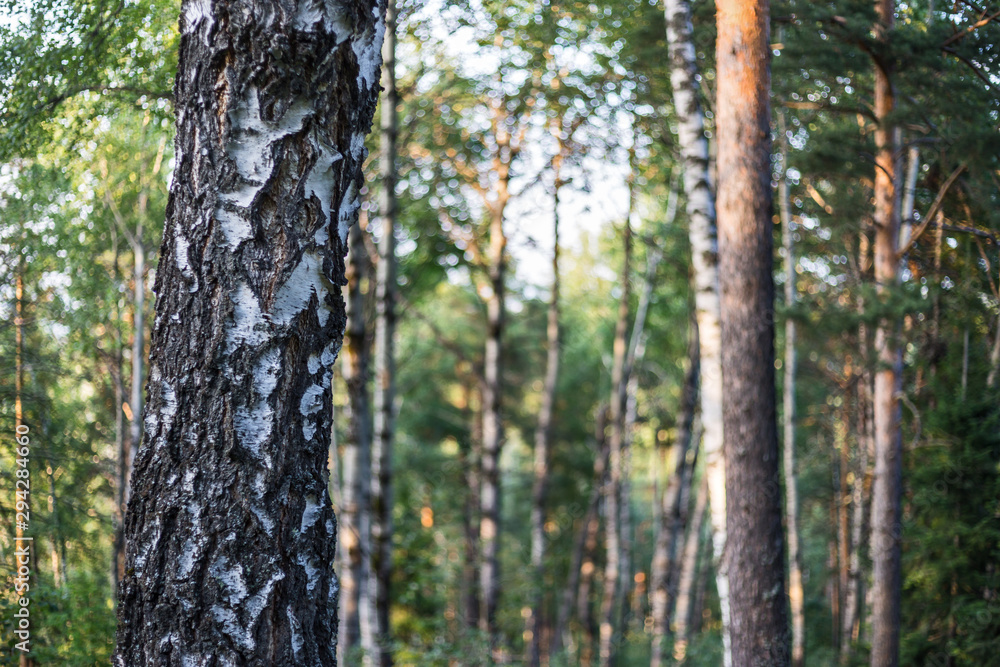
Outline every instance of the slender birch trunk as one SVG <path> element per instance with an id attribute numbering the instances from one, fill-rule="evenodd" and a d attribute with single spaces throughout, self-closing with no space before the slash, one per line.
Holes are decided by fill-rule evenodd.
<path id="1" fill-rule="evenodd" d="M 276 4 L 271 0 L 182 2 L 179 71 L 176 79 L 177 159 L 156 279 L 157 313 L 153 327 L 143 441 L 136 454 L 126 526 L 126 577 L 122 585 L 115 665 L 181 664 L 336 665 L 338 587 L 333 571 L 337 524 L 329 500 L 330 381 L 346 319 L 339 287 L 344 281 L 348 231 L 356 220 L 364 147 L 378 95 L 383 6 L 378 1 Z"/>
<path id="2" fill-rule="evenodd" d="M 385 41 L 382 48 L 384 93 L 381 110 L 381 199 L 380 204 L 381 234 L 378 265 L 376 271 L 376 313 L 374 351 L 374 410 L 371 489 L 372 537 L 372 584 L 370 594 L 374 602 L 373 628 L 376 640 L 374 662 L 379 667 L 391 667 L 393 660 L 390 609 L 392 568 L 393 508 L 393 453 L 395 418 L 395 390 L 396 268 L 396 229 L 397 203 L 396 192 L 397 173 L 398 95 L 395 72 L 395 55 L 397 20 L 396 0 L 387 0 Z"/>
<path id="3" fill-rule="evenodd" d="M 834 620 L 839 621 L 837 644 L 841 655 L 851 650 L 850 639 L 842 631 L 849 613 L 848 609 L 851 584 L 850 579 L 850 543 L 849 504 L 851 500 L 848 478 L 850 469 L 848 435 L 849 414 L 846 399 L 843 408 L 835 422 L 835 447 L 839 455 L 837 486 L 835 493 L 837 512 L 836 522 L 838 557 L 839 618 Z"/>
<path id="4" fill-rule="evenodd" d="M 15 316 L 14 320 L 15 340 L 15 438 L 28 435 L 30 427 L 24 423 L 23 399 L 24 389 L 24 298 L 23 261 L 19 259 L 15 281 Z M 36 560 L 33 556 L 34 549 L 25 534 L 24 523 L 15 520 L 15 551 L 24 547 L 28 547 L 27 568 L 33 569 Z M 12 506 L 23 507 L 25 516 L 30 516 L 31 504 L 30 493 L 18 494 L 15 488 Z M 19 652 L 19 667 L 31 667 L 35 661 L 27 652 Z"/>
<path id="5" fill-rule="evenodd" d="M 481 609 L 479 619 L 480 629 L 489 636 L 494 660 L 500 661 L 503 652 L 496 622 L 496 615 L 500 593 L 499 548 L 500 515 L 501 507 L 499 471 L 500 453 L 504 439 L 504 427 L 502 413 L 503 375 L 503 342 L 506 314 L 505 301 L 506 249 L 507 239 L 504 227 L 504 211 L 509 198 L 510 164 L 499 153 L 494 165 L 499 177 L 496 189 L 497 200 L 491 202 L 490 239 L 488 254 L 488 271 L 489 295 L 486 300 L 487 318 L 487 334 L 485 346 L 484 379 L 482 391 L 483 428 L 480 491 L 480 529 L 481 551 L 480 584 Z"/>
<path id="6" fill-rule="evenodd" d="M 368 389 L 369 353 L 365 317 L 363 284 L 366 279 L 366 251 L 364 245 L 364 230 L 358 224 L 349 231 L 349 248 L 346 266 L 344 296 L 347 317 L 342 358 L 342 372 L 347 389 L 348 431 L 344 442 L 340 550 L 340 620 L 342 632 L 338 649 L 341 662 L 354 662 L 359 648 L 364 652 L 364 662 L 369 665 L 373 639 L 366 609 L 368 585 L 370 580 L 371 530 L 370 497 L 371 446 L 370 413 Z"/>
<path id="7" fill-rule="evenodd" d="M 673 474 L 661 497 L 661 511 L 651 569 L 651 614 L 653 619 L 651 667 L 660 667 L 668 662 L 667 636 L 670 632 L 671 602 L 677 597 L 671 588 L 674 584 L 672 577 L 679 538 L 687 521 L 687 495 L 692 476 L 692 467 L 687 464 L 689 448 L 699 446 L 692 438 L 698 395 L 698 385 L 700 374 L 698 337 L 695 323 L 689 347 L 688 358 L 688 369 L 682 394 L 680 415 L 677 426 L 675 466 Z"/>
<path id="8" fill-rule="evenodd" d="M 480 590 L 478 580 L 480 569 L 480 545 L 479 530 L 481 503 L 480 491 L 481 487 L 482 429 L 482 381 L 478 385 L 478 403 L 473 407 L 473 398 L 477 392 L 469 389 L 470 423 L 470 440 L 467 447 L 460 452 L 464 458 L 463 463 L 467 489 L 465 508 L 463 512 L 463 524 L 465 540 L 463 571 L 463 606 L 466 625 L 469 629 L 478 629 L 481 605 Z"/>
<path id="9" fill-rule="evenodd" d="M 553 247 L 552 264 L 553 276 L 547 322 L 547 359 L 541 406 L 535 433 L 534 476 L 532 495 L 531 532 L 531 565 L 534 571 L 535 594 L 530 614 L 526 621 L 525 637 L 529 637 L 527 663 L 532 667 L 537 667 L 541 660 L 541 629 L 540 618 L 542 609 L 545 542 L 545 506 L 548 484 L 551 436 L 560 359 L 560 311 L 559 296 L 560 292 L 559 263 L 559 192 L 563 184 L 560 177 L 561 155 L 553 161 L 554 178 L 553 209 Z"/>
<path id="10" fill-rule="evenodd" d="M 707 477 L 702 475 L 698 488 L 692 520 L 684 546 L 678 583 L 677 597 L 674 611 L 672 627 L 674 635 L 673 659 L 683 664 L 686 658 L 687 648 L 692 634 L 689 623 L 692 604 L 692 593 L 694 586 L 702 523 L 706 510 L 708 490 Z"/>
<path id="11" fill-rule="evenodd" d="M 133 336 L 131 356 L 131 387 L 130 408 L 131 412 L 125 484 L 125 496 L 124 500 L 127 506 L 130 494 L 130 481 L 134 465 L 134 457 L 140 446 L 142 431 L 144 362 L 145 358 L 144 350 L 145 326 L 144 322 L 145 296 L 145 252 L 142 240 L 142 226 L 140 222 L 136 227 L 132 240 L 133 260 Z"/>
<path id="12" fill-rule="evenodd" d="M 725 550 L 727 540 L 726 523 L 725 459 L 723 449 L 723 427 L 720 311 L 715 201 L 709 167 L 709 151 L 700 101 L 690 4 L 688 0 L 664 0 L 674 105 L 678 118 L 677 137 L 682 161 L 694 276 L 695 306 L 699 335 L 701 366 L 701 410 L 704 427 L 703 445 L 708 479 L 713 550 L 722 621 L 724 667 L 732 667 L 729 588 Z"/>
<path id="13" fill-rule="evenodd" d="M 790 660 L 775 403 L 773 298 L 773 249 L 771 216 L 769 0 L 720 0 L 717 5 L 718 134 L 719 276 L 722 310 L 722 353 L 728 537 L 727 552 L 731 605 L 732 654 L 734 665 L 787 665 Z"/>
<path id="14" fill-rule="evenodd" d="M 623 224 L 623 239 L 624 255 L 620 281 L 621 291 L 613 348 L 613 357 L 609 406 L 610 437 L 609 458 L 609 481 L 605 498 L 605 548 L 606 552 L 599 632 L 599 664 L 603 667 L 609 667 L 615 659 L 616 640 L 615 635 L 616 603 L 620 601 L 619 594 L 622 549 L 621 516 L 624 431 L 627 385 L 626 369 L 627 351 L 627 333 L 629 314 L 632 239 L 631 216 L 633 208 L 634 183 L 629 179 L 629 209 Z"/>
<path id="15" fill-rule="evenodd" d="M 898 323 L 884 318 L 878 323 L 875 334 L 876 365 L 874 399 L 875 445 L 875 471 L 872 506 L 871 547 L 873 566 L 873 615 L 871 667 L 897 667 L 899 659 L 899 632 L 901 581 L 901 515 L 902 449 L 900 425 L 901 355 L 897 338 Z M 875 182 L 875 224 L 874 263 L 876 288 L 881 298 L 888 298 L 898 281 L 899 194 L 896 187 L 897 161 L 896 133 L 891 120 L 895 102 L 889 61 L 881 60 L 875 66 L 876 165 Z M 895 0 L 876 0 L 878 20 L 874 28 L 877 40 L 884 48 L 888 45 L 894 24 Z"/>
<path id="16" fill-rule="evenodd" d="M 804 666 L 805 642 L 804 602 L 798 527 L 798 501 L 795 445 L 797 352 L 796 347 L 796 323 L 794 317 L 788 316 L 785 323 L 784 378 L 783 405 L 783 463 L 785 483 L 785 519 L 788 547 L 790 612 L 792 624 L 792 644 L 791 661 L 792 667 Z M 786 131 L 784 113 L 779 113 L 779 141 L 782 152 L 782 176 L 778 184 L 779 206 L 782 228 L 782 240 L 785 253 L 785 298 L 786 308 L 792 309 L 797 301 L 796 280 L 797 276 L 794 240 L 794 229 L 791 211 L 787 173 L 789 156 L 789 147 Z"/>
<path id="17" fill-rule="evenodd" d="M 996 381 L 1000 367 L 1000 318 L 998 318 L 997 325 L 997 330 L 991 352 L 990 357 L 990 368 L 987 379 L 987 386 L 991 389 L 996 386 Z"/>

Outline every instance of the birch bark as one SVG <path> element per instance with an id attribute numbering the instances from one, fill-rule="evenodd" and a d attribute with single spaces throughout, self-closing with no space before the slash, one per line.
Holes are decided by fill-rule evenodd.
<path id="1" fill-rule="evenodd" d="M 356 221 L 364 143 L 377 99 L 383 22 L 381 2 L 273 2 L 269 0 L 186 0 L 182 5 L 179 67 L 175 87 L 177 106 L 176 166 L 156 281 L 157 313 L 154 321 L 142 444 L 137 453 L 126 525 L 126 577 L 123 583 L 115 664 L 119 666 L 199 664 L 335 666 L 338 586 L 331 567 L 337 530 L 327 491 L 331 368 L 339 351 L 346 318 L 338 287 L 343 284 L 348 229 Z"/>

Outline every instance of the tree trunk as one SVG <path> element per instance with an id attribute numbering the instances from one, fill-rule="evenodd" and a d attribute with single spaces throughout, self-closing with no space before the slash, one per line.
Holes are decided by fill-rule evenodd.
<path id="1" fill-rule="evenodd" d="M 987 386 L 991 389 L 995 387 L 998 373 L 1000 370 L 1000 318 L 998 318 L 997 325 L 997 330 L 991 352 L 990 357 L 990 369 L 987 378 Z"/>
<path id="2" fill-rule="evenodd" d="M 732 667 L 729 589 L 725 552 L 726 539 L 726 480 L 723 433 L 721 342 L 718 261 L 715 202 L 709 168 L 709 151 L 700 102 L 690 5 L 688 0 L 664 0 L 674 106 L 678 116 L 677 137 L 683 165 L 692 258 L 696 316 L 698 324 L 701 366 L 700 405 L 704 429 L 703 444 L 708 480 L 713 552 L 722 619 L 723 667 Z"/>
<path id="3" fill-rule="evenodd" d="M 467 488 L 466 503 L 463 515 L 463 525 L 465 537 L 465 555 L 463 565 L 463 605 L 466 624 L 469 629 L 477 629 L 479 625 L 481 602 L 478 579 L 480 564 L 479 514 L 481 507 L 481 494 L 482 422 L 482 392 L 481 381 L 477 406 L 473 407 L 472 397 L 476 392 L 468 390 L 468 404 L 471 408 L 470 439 L 469 445 L 461 450 L 460 454 L 464 457 L 463 466 Z"/>
<path id="4" fill-rule="evenodd" d="M 377 97 L 383 22 L 376 2 L 277 5 L 267 0 L 197 3 L 187 0 L 182 4 L 180 58 L 175 90 L 177 109 L 177 160 L 156 282 L 157 314 L 153 328 L 144 439 L 136 457 L 126 528 L 127 566 L 121 602 L 115 664 L 336 665 L 337 585 L 331 568 L 336 540 L 335 518 L 329 504 L 327 459 L 330 434 L 330 377 L 345 325 L 344 305 L 337 286 L 344 284 L 347 233 L 357 216 L 364 134 L 369 129 Z"/>
<path id="5" fill-rule="evenodd" d="M 493 202 L 491 214 L 488 276 L 490 292 L 486 300 L 487 323 L 482 404 L 483 412 L 482 466 L 480 496 L 481 506 L 480 523 L 481 556 L 480 581 L 481 610 L 479 620 L 480 628 L 490 639 L 494 659 L 499 661 L 502 651 L 496 621 L 496 615 L 500 590 L 499 558 L 500 498 L 499 463 L 504 436 L 502 412 L 503 368 L 502 342 L 505 322 L 505 309 L 506 237 L 504 227 L 504 209 L 508 198 L 507 187 L 509 164 L 503 164 L 504 171 L 498 184 L 498 200 Z"/>
<path id="6" fill-rule="evenodd" d="M 534 571 L 535 592 L 531 610 L 526 622 L 526 636 L 529 640 L 527 662 L 532 667 L 539 667 L 541 656 L 540 616 L 542 612 L 545 540 L 545 506 L 548 483 L 551 435 L 559 368 L 560 347 L 559 300 L 559 191 L 562 185 L 560 178 L 561 155 L 554 160 L 553 229 L 554 241 L 552 260 L 553 280 L 548 311 L 547 332 L 547 356 L 541 406 L 535 433 L 534 476 L 532 495 L 531 532 L 531 566 Z"/>
<path id="7" fill-rule="evenodd" d="M 125 555 L 124 526 L 127 495 L 129 456 L 128 444 L 125 435 L 124 412 L 123 408 L 124 396 L 124 367 L 121 328 L 121 310 L 116 306 L 115 312 L 114 339 L 115 350 L 114 367 L 109 370 L 113 386 L 115 422 L 116 476 L 115 501 L 115 529 L 112 546 L 112 596 L 116 606 L 118 602 L 120 584 L 124 577 Z M 119 280 L 119 248 L 113 226 L 114 264 L 113 278 L 116 285 Z"/>
<path id="8" fill-rule="evenodd" d="M 797 477 L 796 472 L 795 414 L 797 357 L 796 350 L 796 323 L 794 317 L 788 316 L 785 323 L 783 414 L 784 437 L 783 460 L 785 487 L 785 518 L 788 546 L 790 612 L 792 624 L 792 640 L 791 663 L 793 667 L 802 667 L 804 663 L 805 631 L 804 614 L 804 597 L 799 546 Z M 789 155 L 789 146 L 786 133 L 784 113 L 779 115 L 779 137 L 782 153 L 782 176 L 778 183 L 779 205 L 782 227 L 782 238 L 785 255 L 785 297 L 786 309 L 794 307 L 796 300 L 796 279 L 797 275 L 794 242 L 794 229 L 790 206 L 787 174 Z"/>
<path id="9" fill-rule="evenodd" d="M 864 483 L 868 459 L 865 432 L 867 394 L 864 376 L 858 378 L 856 397 L 856 418 L 857 428 L 856 435 L 855 462 L 852 467 L 851 494 L 852 515 L 850 525 L 850 540 L 848 562 L 849 571 L 842 612 L 841 639 L 841 665 L 849 665 L 854 645 L 859 639 L 859 624 L 863 595 L 863 581 L 860 556 L 862 547 L 864 520 Z"/>
<path id="10" fill-rule="evenodd" d="M 345 273 L 347 284 L 344 290 L 347 321 L 344 339 L 342 372 L 347 389 L 348 430 L 344 441 L 342 499 L 340 518 L 340 612 L 341 634 L 338 646 L 338 658 L 343 664 L 361 659 L 354 654 L 363 649 L 366 663 L 370 662 L 369 651 L 373 648 L 369 615 L 365 611 L 370 570 L 371 540 L 370 501 L 371 441 L 368 387 L 369 352 L 364 311 L 364 293 L 362 287 L 366 271 L 366 252 L 364 246 L 364 231 L 356 224 L 349 233 L 349 248 Z"/>
<path id="11" fill-rule="evenodd" d="M 775 405 L 771 197 L 770 133 L 769 0 L 719 0 L 717 17 L 719 222 L 720 239 L 719 272 L 722 300 L 722 353 L 728 537 L 727 560 L 732 610 L 731 625 L 733 663 L 737 665 L 787 665 L 789 654 Z"/>
<path id="12" fill-rule="evenodd" d="M 393 522 L 393 471 L 392 460 L 395 418 L 395 350 L 394 341 L 396 325 L 396 257 L 395 240 L 397 207 L 396 192 L 397 173 L 396 166 L 398 122 L 397 116 L 398 94 L 396 86 L 395 63 L 396 27 L 397 21 L 396 0 L 387 0 L 385 41 L 382 48 L 384 93 L 381 110 L 381 199 L 380 203 L 381 235 L 376 280 L 375 367 L 371 502 L 372 522 L 372 594 L 375 609 L 374 626 L 376 641 L 374 661 L 377 667 L 391 667 L 393 660 L 390 616 Z"/>
<path id="13" fill-rule="evenodd" d="M 707 502 L 707 478 L 703 475 L 699 484 L 691 524 L 684 546 L 672 627 L 674 634 L 673 659 L 682 663 L 686 658 L 687 647 L 692 633 L 689 624 L 698 553 L 700 544 L 700 535 Z"/>
<path id="14" fill-rule="evenodd" d="M 574 608 L 578 591 L 582 591 L 581 578 L 585 573 L 588 577 L 594 568 L 591 560 L 589 572 L 583 573 L 585 555 L 592 552 L 596 547 L 600 516 L 599 512 L 603 486 L 606 482 L 607 468 L 609 454 L 606 436 L 607 407 L 601 404 L 596 411 L 595 430 L 596 455 L 594 465 L 594 483 L 584 517 L 574 547 L 567 583 L 564 588 L 550 649 L 550 656 L 557 656 L 567 643 L 569 619 Z M 582 622 L 584 614 L 578 614 Z"/>
<path id="15" fill-rule="evenodd" d="M 687 507 L 688 491 L 692 478 L 692 468 L 687 462 L 689 449 L 693 446 L 697 449 L 698 443 L 692 440 L 693 429 L 698 398 L 698 384 L 700 373 L 698 336 L 695 323 L 688 353 L 689 365 L 682 394 L 680 415 L 677 427 L 676 461 L 673 474 L 661 497 L 661 511 L 651 568 L 651 614 L 653 619 L 651 667 L 659 667 L 669 661 L 666 640 L 670 630 L 671 602 L 676 596 L 671 589 L 678 542 L 688 518 Z"/>
<path id="16" fill-rule="evenodd" d="M 873 565 L 873 614 L 871 662 L 872 667 L 894 667 L 898 664 L 901 579 L 901 512 L 902 448 L 900 427 L 901 353 L 896 337 L 898 326 L 888 318 L 879 321 L 875 334 L 876 366 L 874 396 L 875 464 L 870 545 Z M 899 194 L 896 187 L 896 133 L 891 120 L 895 105 L 889 61 L 877 61 L 875 68 L 875 114 L 878 125 L 876 130 L 875 223 L 874 263 L 876 287 L 881 298 L 888 298 L 896 284 L 898 276 Z M 887 47 L 894 22 L 894 0 L 877 0 L 878 19 L 875 28 L 876 37 L 883 47 Z"/>
<path id="17" fill-rule="evenodd" d="M 847 610 L 850 585 L 850 546 L 849 505 L 850 501 L 848 477 L 849 466 L 848 443 L 848 413 L 846 399 L 839 417 L 835 417 L 835 449 L 840 458 L 835 464 L 837 476 L 834 494 L 836 510 L 837 556 L 837 570 L 839 598 L 838 603 L 839 618 L 834 619 L 839 623 L 837 634 L 839 638 L 836 643 L 841 654 L 850 651 L 850 641 L 846 640 L 842 629 L 849 614 Z"/>
<path id="18" fill-rule="evenodd" d="M 28 435 L 29 427 L 24 422 L 23 402 L 24 384 L 24 297 L 23 262 L 19 259 L 15 281 L 15 316 L 14 320 L 15 336 L 15 436 L 20 444 L 20 438 Z M 26 563 L 17 563 L 25 565 L 31 571 L 35 570 L 34 543 L 25 535 L 26 521 L 15 520 L 15 552 L 23 548 L 27 550 Z M 23 508 L 23 515 L 30 517 L 31 502 L 29 489 L 20 493 L 16 487 L 12 505 Z M 20 667 L 31 667 L 34 662 L 28 651 L 19 652 L 18 663 Z M 26 594 L 30 589 L 30 584 L 24 590 Z"/>
<path id="19" fill-rule="evenodd" d="M 131 356 L 131 372 L 132 370 L 130 405 L 131 414 L 128 446 L 126 452 L 125 500 L 126 506 L 130 496 L 130 481 L 133 470 L 135 453 L 139 450 L 142 433 L 144 360 L 145 360 L 145 326 L 144 322 L 145 304 L 145 252 L 142 242 L 142 226 L 140 221 L 136 227 L 132 240 L 133 260 L 133 336 Z"/>
<path id="20" fill-rule="evenodd" d="M 605 501 L 605 538 L 606 560 L 604 575 L 599 632 L 599 663 L 601 667 L 609 667 L 615 659 L 615 624 L 621 568 L 621 517 L 624 428 L 627 386 L 626 370 L 628 317 L 629 313 L 632 238 L 631 223 L 634 184 L 629 180 L 629 209 L 624 221 L 623 230 L 624 257 L 620 281 L 621 291 L 613 348 L 613 362 L 611 376 L 611 394 L 609 404 L 610 437 L 609 442 L 609 481 L 606 488 Z"/>

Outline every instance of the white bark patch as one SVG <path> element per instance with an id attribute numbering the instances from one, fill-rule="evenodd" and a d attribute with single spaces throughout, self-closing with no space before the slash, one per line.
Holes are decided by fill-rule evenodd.
<path id="1" fill-rule="evenodd" d="M 211 575 L 215 578 L 221 587 L 230 605 L 236 607 L 247 597 L 248 593 L 244 579 L 242 565 L 236 563 L 235 567 L 231 567 L 227 559 L 224 557 L 212 564 L 209 570 Z"/>
<path id="2" fill-rule="evenodd" d="M 238 345 L 245 344 L 253 346 L 262 344 L 267 338 L 266 326 L 267 322 L 264 314 L 261 310 L 259 300 L 247 284 L 241 283 L 237 288 L 231 298 L 234 308 L 234 324 L 227 334 L 227 353 L 232 353 Z"/>
<path id="3" fill-rule="evenodd" d="M 307 591 L 313 591 L 318 584 L 318 578 L 320 570 L 314 561 L 308 558 L 304 554 L 300 554 L 297 561 L 300 566 L 302 566 L 306 574 L 307 582 Z"/>
<path id="4" fill-rule="evenodd" d="M 316 496 L 308 495 L 305 498 L 306 504 L 301 518 L 300 533 L 305 533 L 317 520 L 323 507 L 317 500 Z"/>
<path id="5" fill-rule="evenodd" d="M 318 355 L 313 354 L 308 357 L 307 364 L 310 375 L 315 375 L 319 371 L 320 367 L 320 359 Z"/>
<path id="6" fill-rule="evenodd" d="M 294 613 L 290 604 L 286 609 L 286 613 L 289 620 L 289 627 L 290 627 L 293 655 L 296 659 L 304 646 L 304 640 L 301 633 L 301 625 Z"/>
<path id="7" fill-rule="evenodd" d="M 382 63 L 381 48 L 385 31 L 385 24 L 379 15 L 378 8 L 374 8 L 373 13 L 376 17 L 374 29 L 366 32 L 354 40 L 352 48 L 356 55 L 359 68 L 358 82 L 359 88 L 370 88 L 378 83 L 379 69 Z"/>
<path id="8" fill-rule="evenodd" d="M 201 36 L 206 45 L 209 43 L 209 36 L 211 28 L 214 24 L 214 20 L 210 0 L 191 0 L 184 4 L 182 28 L 182 34 L 191 34 L 201 25 Z"/>
<path id="9" fill-rule="evenodd" d="M 189 292 L 195 292 L 198 288 L 198 283 L 197 278 L 190 266 L 189 255 L 189 242 L 184 236 L 178 233 L 175 237 L 175 262 L 183 277 L 194 282 L 193 286 L 189 287 Z"/>
<path id="10" fill-rule="evenodd" d="M 229 636 L 237 645 L 249 651 L 253 651 L 255 647 L 255 642 L 251 633 L 241 627 L 234 611 L 214 604 L 211 608 L 211 613 L 213 618 L 221 627 L 222 632 Z"/>
<path id="11" fill-rule="evenodd" d="M 320 153 L 304 184 L 304 191 L 306 198 L 315 197 L 319 200 L 326 221 L 330 220 L 332 201 L 332 193 L 336 180 L 332 165 L 343 159 L 343 155 L 334 148 L 324 145 L 324 141 L 316 140 L 316 144 Z M 320 229 L 323 234 L 327 235 L 325 223 Z M 325 239 L 321 242 L 317 237 L 317 242 L 325 243 Z"/>
<path id="12" fill-rule="evenodd" d="M 220 202 L 234 206 L 238 209 L 248 209 L 274 171 L 273 145 L 287 136 L 301 131 L 306 121 L 314 114 L 314 110 L 304 101 L 298 100 L 275 122 L 266 121 L 261 116 L 260 105 L 256 88 L 250 88 L 241 102 L 229 110 L 231 137 L 226 150 L 243 181 L 234 190 L 218 194 Z M 215 212 L 215 217 L 219 222 L 228 243 L 233 251 L 243 241 L 251 237 L 252 229 L 248 218 L 249 212 L 235 211 L 220 205 Z"/>
<path id="13" fill-rule="evenodd" d="M 360 202 L 358 198 L 358 192 L 356 184 L 352 181 L 349 185 L 343 197 L 339 208 L 338 227 L 338 232 L 342 243 L 346 244 L 350 226 L 355 220 L 357 211 L 360 207 Z"/>
<path id="14" fill-rule="evenodd" d="M 284 573 L 279 571 L 272 575 L 262 588 L 250 598 L 245 606 L 248 620 L 248 626 L 252 626 L 260 615 L 272 593 L 275 584 L 284 578 Z"/>
<path id="15" fill-rule="evenodd" d="M 274 522 L 265 510 L 256 505 L 251 505 L 251 509 L 260 522 L 264 529 L 266 534 L 270 536 L 273 535 L 274 527 Z"/>
<path id="16" fill-rule="evenodd" d="M 160 382 L 162 405 L 160 411 L 160 415 L 165 433 L 171 428 L 174 418 L 176 415 L 178 406 L 175 392 L 171 385 L 166 382 Z"/>
<path id="17" fill-rule="evenodd" d="M 295 316 L 307 308 L 313 295 L 317 295 L 319 302 L 318 318 L 321 326 L 325 326 L 330 314 L 325 297 L 329 290 L 329 283 L 322 269 L 322 258 L 314 252 L 305 253 L 291 275 L 277 292 L 270 317 L 276 323 L 289 324 Z"/>

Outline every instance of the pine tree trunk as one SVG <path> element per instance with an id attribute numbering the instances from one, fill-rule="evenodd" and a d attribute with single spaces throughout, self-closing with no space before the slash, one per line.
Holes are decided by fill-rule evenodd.
<path id="1" fill-rule="evenodd" d="M 692 596 L 696 574 L 697 559 L 700 543 L 701 529 L 707 503 L 707 477 L 703 476 L 699 483 L 692 520 L 684 546 L 678 583 L 677 597 L 674 611 L 672 627 L 674 634 L 673 659 L 682 663 L 686 658 L 687 649 L 692 633 L 689 624 L 693 600 Z"/>
<path id="2" fill-rule="evenodd" d="M 553 280 L 550 297 L 547 326 L 547 356 L 541 406 L 535 433 L 534 474 L 531 521 L 531 566 L 534 571 L 534 581 L 535 591 L 531 611 L 526 621 L 525 637 L 529 637 L 527 663 L 532 667 L 537 667 L 541 660 L 541 630 L 540 617 L 542 612 L 545 541 L 545 507 L 548 483 L 551 435 L 559 368 L 560 350 L 559 293 L 560 284 L 559 271 L 559 191 L 562 185 L 560 178 L 561 155 L 554 162 L 553 227 L 553 251 L 552 260 Z"/>
<path id="3" fill-rule="evenodd" d="M 374 661 L 377 667 L 391 667 L 393 660 L 390 620 L 391 581 L 393 572 L 392 553 L 393 525 L 393 467 L 392 462 L 395 420 L 395 379 L 396 279 L 396 226 L 397 204 L 395 189 L 397 180 L 396 164 L 398 124 L 397 110 L 398 100 L 395 71 L 395 53 L 397 20 L 396 0 L 387 0 L 385 38 L 382 51 L 384 92 L 381 110 L 381 198 L 380 204 L 381 234 L 378 265 L 376 271 L 376 314 L 374 347 L 375 367 L 371 502 L 372 522 L 372 596 L 374 600 L 374 629 L 376 641 Z"/>
<path id="4" fill-rule="evenodd" d="M 717 588 L 719 594 L 722 622 L 724 667 L 732 667 L 729 588 L 725 552 L 727 539 L 726 522 L 726 480 L 723 433 L 721 342 L 718 261 L 715 201 L 709 169 L 709 151 L 700 101 L 690 4 L 688 0 L 664 0 L 674 106 L 678 116 L 677 137 L 683 165 L 692 259 L 696 314 L 699 332 L 701 368 L 701 410 L 704 429 L 703 444 L 709 488 L 710 513 Z"/>
<path id="5" fill-rule="evenodd" d="M 697 449 L 698 443 L 692 439 L 695 414 L 698 398 L 698 383 L 700 375 L 699 349 L 695 324 L 688 354 L 688 370 L 682 394 L 680 416 L 678 420 L 676 452 L 674 472 L 661 497 L 661 511 L 651 568 L 651 614 L 653 619 L 651 667 L 659 667 L 668 662 L 667 638 L 670 632 L 671 602 L 677 597 L 671 589 L 677 548 L 684 527 L 687 523 L 687 496 L 692 477 L 692 468 L 687 462 L 689 449 L 693 446 Z"/>
<path id="6" fill-rule="evenodd" d="M 788 547 L 790 612 L 792 624 L 792 644 L 791 661 L 792 667 L 802 667 L 804 663 L 805 643 L 804 602 L 798 527 L 798 500 L 796 466 L 795 429 L 796 413 L 795 409 L 797 360 L 796 341 L 796 321 L 789 315 L 785 323 L 783 414 L 784 439 L 783 444 L 783 462 L 785 485 L 785 519 Z M 779 137 L 782 153 L 782 176 L 778 183 L 780 216 L 782 225 L 782 240 L 785 253 L 785 308 L 793 308 L 796 302 L 796 260 L 794 242 L 794 230 L 790 204 L 787 174 L 789 149 L 785 125 L 785 117 L 782 112 L 779 116 Z"/>
<path id="7" fill-rule="evenodd" d="M 206 664 L 335 666 L 338 588 L 332 570 L 336 536 L 335 518 L 329 503 L 327 458 L 330 433 L 330 378 L 346 320 L 339 288 L 344 282 L 348 230 L 357 217 L 363 144 L 376 104 L 383 23 L 378 3 L 306 2 L 278 5 L 266 0 L 197 3 L 182 3 L 180 60 L 175 90 L 177 109 L 177 165 L 172 184 L 155 290 L 158 295 L 151 350 L 144 438 L 136 457 L 126 524 L 127 564 L 120 606 L 115 665 Z"/>
<path id="8" fill-rule="evenodd" d="M 871 547 L 873 567 L 873 613 L 871 667 L 896 667 L 899 659 L 899 611 L 901 587 L 901 509 L 902 449 L 900 426 L 901 354 L 896 338 L 898 326 L 886 317 L 878 323 L 875 334 L 876 365 L 874 394 L 875 466 L 872 506 Z M 896 132 L 890 121 L 895 105 L 889 62 L 881 60 L 875 67 L 875 113 L 878 126 L 876 130 L 875 217 L 874 263 L 876 287 L 880 296 L 885 299 L 895 288 L 898 276 L 899 194 L 896 188 Z M 878 20 L 875 27 L 876 38 L 884 46 L 888 44 L 894 23 L 894 0 L 877 0 Z"/>
<path id="9" fill-rule="evenodd" d="M 609 481 L 606 487 L 605 502 L 605 549 L 606 553 L 599 632 L 599 663 L 601 667 L 609 667 L 615 659 L 615 650 L 617 646 L 615 625 L 622 560 L 622 547 L 621 516 L 624 431 L 627 385 L 626 368 L 628 319 L 629 312 L 632 234 L 631 229 L 632 197 L 633 185 L 630 181 L 630 202 L 623 228 L 624 257 L 620 281 L 621 291 L 614 341 L 609 408 L 610 435 L 609 444 Z"/>
<path id="10" fill-rule="evenodd" d="M 732 654 L 734 665 L 787 665 L 790 659 L 775 408 L 773 307 L 770 136 L 769 6 L 767 0 L 750 1 L 720 0 L 718 7 L 717 67 L 718 71 L 718 211 L 720 242 L 719 267 L 722 311 L 722 352 L 728 542 L 726 547 L 731 601 Z"/>
<path id="11" fill-rule="evenodd" d="M 365 280 L 367 254 L 364 245 L 364 231 L 357 224 L 349 231 L 349 247 L 345 274 L 347 282 L 344 292 L 347 321 L 344 339 L 342 372 L 347 389 L 348 430 L 344 441 L 342 499 L 340 519 L 340 613 L 341 633 L 337 657 L 343 664 L 359 659 L 353 655 L 362 648 L 367 664 L 372 638 L 369 615 L 366 611 L 368 583 L 370 579 L 371 530 L 370 509 L 371 449 L 370 414 L 368 388 L 369 351 L 364 313 L 364 294 L 362 285 Z"/>

